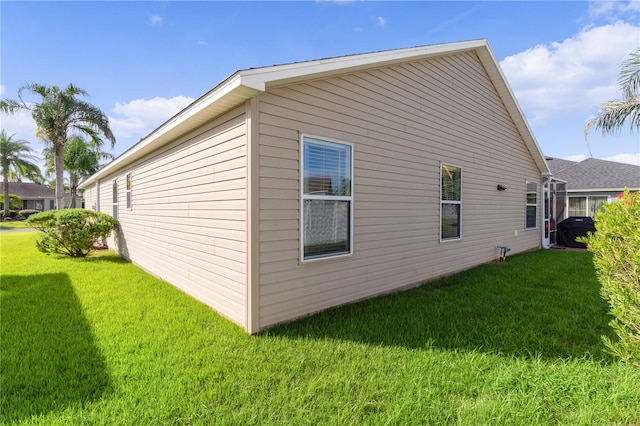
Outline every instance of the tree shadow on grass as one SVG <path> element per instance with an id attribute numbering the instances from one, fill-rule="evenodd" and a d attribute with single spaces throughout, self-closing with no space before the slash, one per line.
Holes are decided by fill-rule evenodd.
<path id="1" fill-rule="evenodd" d="M 607 303 L 600 296 L 600 288 L 588 253 L 555 253 L 540 251 L 510 258 L 506 264 L 485 265 L 403 292 L 388 295 L 333 309 L 266 331 L 271 335 L 295 338 L 341 339 L 375 345 L 404 346 L 412 349 L 437 348 L 448 350 L 479 351 L 528 359 L 538 357 L 549 359 L 590 359 L 607 363 L 614 359 L 604 351 L 601 335 L 614 336 L 608 324 L 609 319 Z"/>
<path id="2" fill-rule="evenodd" d="M 63 410 L 73 405 L 80 406 L 98 400 L 111 387 L 105 361 L 95 343 L 91 327 L 84 315 L 79 301 L 66 274 L 45 274 L 25 276 L 3 276 L 0 285 L 0 301 L 2 309 L 0 325 L 1 370 L 0 383 L 0 423 L 26 420 L 33 416 Z"/>

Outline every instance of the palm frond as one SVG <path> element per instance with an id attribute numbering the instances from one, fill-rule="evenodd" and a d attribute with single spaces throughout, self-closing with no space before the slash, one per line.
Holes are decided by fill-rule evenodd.
<path id="1" fill-rule="evenodd" d="M 627 98 L 632 98 L 640 95 L 640 47 L 630 54 L 628 59 L 624 61 L 621 67 L 618 79 L 618 83 L 626 99 Z"/>
<path id="2" fill-rule="evenodd" d="M 627 122 L 630 126 L 631 131 L 640 131 L 640 47 L 634 51 L 630 53 L 629 57 L 622 63 L 618 79 L 618 83 L 623 94 L 623 98 L 614 100 L 601 105 L 597 115 L 591 118 L 587 123 L 584 131 L 585 137 L 585 141 L 591 156 L 591 151 L 588 136 L 589 132 L 592 128 L 599 129 L 604 135 L 617 133 Z"/>
<path id="3" fill-rule="evenodd" d="M 18 102 L 19 101 L 12 100 L 8 99 L 10 100 L 0 100 L 0 111 L 6 113 L 13 113 L 18 110 L 23 109 L 25 109 L 22 103 Z"/>
<path id="4" fill-rule="evenodd" d="M 618 133 L 625 124 L 629 123 L 632 131 L 640 130 L 640 95 L 634 97 L 611 101 L 606 103 L 601 106 L 597 115 L 590 121 L 585 130 L 587 133 L 591 127 L 602 131 L 603 134 L 613 134 Z"/>

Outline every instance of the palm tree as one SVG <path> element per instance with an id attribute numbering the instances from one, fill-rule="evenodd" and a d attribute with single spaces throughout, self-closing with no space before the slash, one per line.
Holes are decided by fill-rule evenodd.
<path id="1" fill-rule="evenodd" d="M 22 86 L 18 91 L 19 100 L 0 100 L 0 111 L 12 113 L 18 110 L 23 109 L 30 111 L 37 126 L 37 136 L 53 149 L 56 180 L 56 201 L 58 210 L 63 208 L 64 192 L 63 180 L 64 170 L 64 147 L 72 133 L 88 135 L 93 141 L 103 135 L 114 147 L 115 137 L 110 128 L 107 116 L 98 108 L 78 98 L 78 96 L 88 96 L 87 91 L 70 84 L 62 91 L 58 86 L 50 87 L 35 83 Z M 26 91 L 41 97 L 40 102 L 27 103 L 21 95 Z"/>
<path id="2" fill-rule="evenodd" d="M 74 135 L 70 137 L 65 145 L 63 153 L 65 168 L 69 175 L 69 188 L 71 196 L 71 206 L 75 206 L 75 201 L 77 193 L 77 189 L 81 179 L 91 175 L 98 171 L 101 168 L 100 159 L 104 159 L 109 160 L 114 158 L 111 154 L 101 150 L 103 143 L 102 139 L 97 139 L 87 142 L 80 136 Z M 47 168 L 47 174 L 51 174 L 55 172 L 54 153 L 50 146 L 43 150 Z"/>
<path id="3" fill-rule="evenodd" d="M 618 79 L 618 84 L 623 94 L 623 98 L 610 101 L 601 105 L 599 112 L 587 124 L 585 128 L 585 139 L 589 148 L 588 135 L 591 128 L 594 127 L 601 130 L 603 134 L 615 134 L 628 120 L 632 131 L 636 130 L 640 130 L 640 47 L 630 54 L 628 58 L 622 63 Z"/>
<path id="4" fill-rule="evenodd" d="M 4 130 L 0 130 L 0 165 L 2 169 L 3 181 L 4 211 L 4 216 L 8 218 L 10 209 L 9 202 L 9 178 L 19 180 L 22 176 L 33 180 L 38 178 L 42 175 L 37 164 L 33 163 L 36 159 L 27 141 L 13 139 L 14 135 L 8 136 Z"/>

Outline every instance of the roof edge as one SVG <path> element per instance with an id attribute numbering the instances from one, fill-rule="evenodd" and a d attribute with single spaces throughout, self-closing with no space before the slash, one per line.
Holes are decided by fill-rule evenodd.
<path id="1" fill-rule="evenodd" d="M 84 188 L 124 166 L 133 162 L 159 147 L 187 133 L 197 126 L 198 117 L 205 114 L 212 117 L 220 115 L 243 101 L 252 97 L 264 90 L 264 86 L 261 90 L 260 85 L 255 83 L 247 85 L 243 83 L 242 74 L 235 73 L 186 107 L 150 133 L 96 173 L 80 183 L 79 188 Z"/>
<path id="2" fill-rule="evenodd" d="M 479 52 L 479 56 L 494 85 L 499 82 L 500 86 L 495 87 L 511 118 L 523 139 L 541 173 L 542 177 L 549 177 L 553 176 L 545 157 L 514 94 L 492 50 L 487 41 L 486 48 Z"/>
<path id="3" fill-rule="evenodd" d="M 233 74 L 154 130 L 102 169 L 81 183 L 79 188 L 85 188 L 100 179 L 141 158 L 148 153 L 184 135 L 203 123 L 203 120 L 212 119 L 264 91 L 269 87 L 308 79 L 325 77 L 339 73 L 352 72 L 374 66 L 387 66 L 397 63 L 447 54 L 452 54 L 468 51 L 475 51 L 483 64 L 499 95 L 541 172 L 542 176 L 547 177 L 552 175 L 539 146 L 505 77 L 486 39 L 478 39 L 469 41 L 445 43 L 352 55 L 241 70 Z"/>

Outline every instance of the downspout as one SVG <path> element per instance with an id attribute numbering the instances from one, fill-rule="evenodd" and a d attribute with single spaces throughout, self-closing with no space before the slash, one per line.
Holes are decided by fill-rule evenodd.
<path id="1" fill-rule="evenodd" d="M 100 212 L 100 179 L 97 179 L 95 184 L 96 186 L 96 195 L 95 210 L 96 212 Z"/>
<path id="2" fill-rule="evenodd" d="M 246 101 L 246 157 L 247 161 L 246 166 L 247 181 L 246 188 L 246 274 L 245 322 L 244 327 L 249 334 L 256 334 L 260 329 L 260 290 L 259 257 L 259 163 L 259 153 L 260 143 L 258 126 L 259 122 L 259 109 L 258 96 Z"/>
<path id="3" fill-rule="evenodd" d="M 547 210 L 550 206 L 548 204 L 550 200 L 550 182 L 551 178 L 547 176 L 542 176 L 542 194 L 540 214 L 541 224 L 541 247 L 544 249 L 549 249 L 550 247 L 549 241 L 546 237 L 547 230 L 546 215 Z"/>

